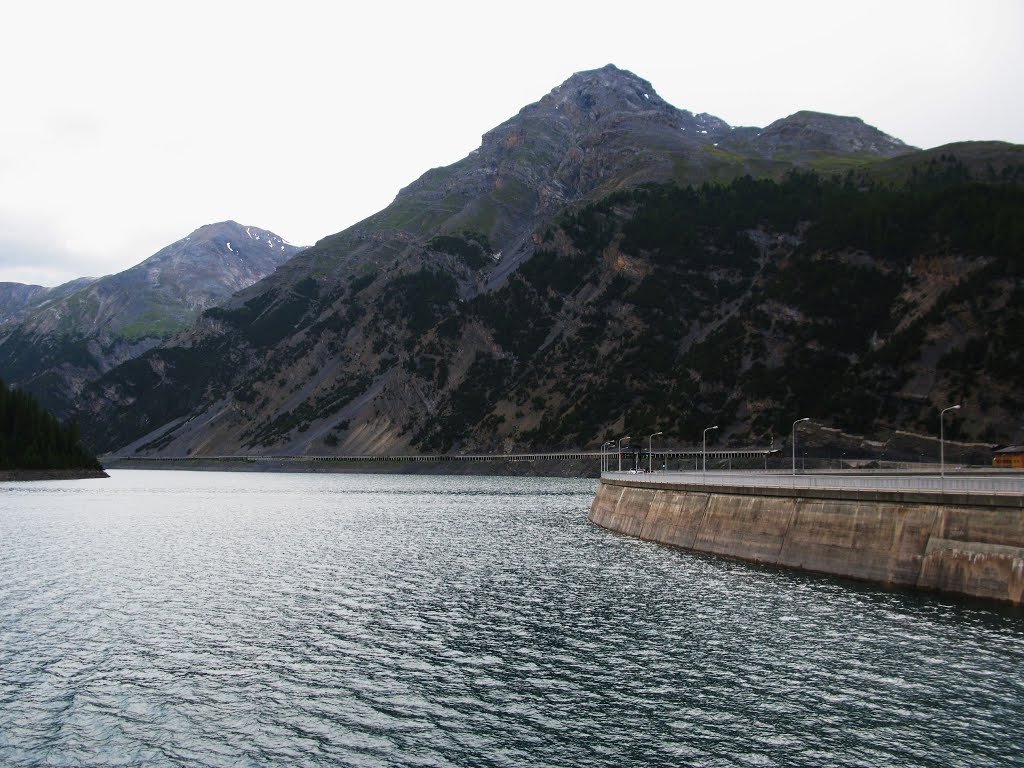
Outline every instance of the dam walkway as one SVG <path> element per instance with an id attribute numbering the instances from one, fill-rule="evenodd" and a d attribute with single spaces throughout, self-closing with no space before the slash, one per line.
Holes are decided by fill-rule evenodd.
<path id="1" fill-rule="evenodd" d="M 860 491 L 879 491 L 975 494 L 992 494 L 1024 496 L 1024 474 L 986 471 L 976 472 L 947 472 L 944 477 L 939 474 L 841 472 L 821 473 L 749 472 L 706 471 L 635 473 L 627 471 L 602 472 L 602 479 L 616 481 L 637 481 L 646 484 L 725 486 L 736 488 L 814 489 Z"/>

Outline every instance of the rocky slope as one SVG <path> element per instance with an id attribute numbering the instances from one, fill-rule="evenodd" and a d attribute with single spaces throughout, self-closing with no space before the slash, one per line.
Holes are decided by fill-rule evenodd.
<path id="1" fill-rule="evenodd" d="M 913 149 L 900 140 L 888 135 L 865 123 L 860 118 L 839 116 L 809 111 L 800 111 L 786 118 L 773 122 L 749 140 L 749 146 L 769 157 L 776 156 L 783 152 L 809 153 L 814 152 L 853 154 L 866 154 L 872 156 L 893 157 L 907 153 Z M 727 142 L 734 143 L 738 142 L 726 137 Z"/>
<path id="2" fill-rule="evenodd" d="M 713 116 L 680 110 L 664 102 L 645 80 L 611 67 L 578 74 L 483 137 L 480 148 L 453 166 L 432 170 L 400 192 L 391 206 L 350 229 L 322 240 L 268 277 L 203 315 L 193 329 L 108 373 L 83 393 L 82 424 L 94 448 L 157 455 L 255 453 L 357 453 L 520 449 L 595 446 L 607 435 L 649 428 L 687 436 L 714 417 L 726 439 L 761 440 L 798 409 L 838 426 L 871 430 L 928 423 L 926 402 L 957 394 L 948 380 L 937 376 L 914 389 L 925 394 L 918 410 L 888 407 L 918 370 L 935 372 L 938 359 L 965 344 L 964 329 L 929 320 L 936 304 L 948 308 L 963 280 L 1005 260 L 1005 245 L 974 237 L 1015 206 L 1012 198 L 986 210 L 969 178 L 1012 188 L 1018 148 L 985 146 L 986 161 L 972 162 L 979 148 L 921 154 L 855 119 L 800 112 L 764 129 L 732 128 Z M 924 214 L 950 188 L 966 194 L 964 233 Z M 856 388 L 847 392 L 839 415 L 826 395 L 841 394 L 851 365 L 859 382 L 887 388 L 860 422 Z M 1001 273 L 990 285 L 999 306 L 1012 306 L 1017 277 Z M 786 174 L 797 168 L 858 171 L 839 182 Z M 791 370 L 828 383 L 827 393 L 812 401 Z M 918 187 L 890 193 L 872 179 L 915 183 Z M 924 340 L 952 333 L 956 338 L 934 350 Z M 949 264 L 944 283 L 928 279 L 942 264 Z M 901 337 L 906 316 L 923 325 Z M 676 183 L 720 182 L 687 190 Z M 871 356 L 886 347 L 897 360 Z M 905 250 L 894 258 L 887 237 Z M 917 216 L 902 232 L 905 210 Z M 864 231 L 884 234 L 868 243 Z"/>
<path id="3" fill-rule="evenodd" d="M 229 221 L 204 226 L 124 272 L 98 279 L 84 278 L 53 289 L 12 284 L 0 293 L 8 320 L 0 327 L 0 377 L 35 394 L 47 408 L 66 416 L 83 386 L 117 365 L 144 352 L 192 325 L 200 313 L 266 276 L 300 250 L 270 232 Z"/>
<path id="4" fill-rule="evenodd" d="M 1017 383 L 1024 347 L 1012 328 L 1024 318 L 1024 228 L 1016 222 L 1024 206 L 1021 184 L 982 185 L 958 181 L 964 167 L 947 153 L 945 162 L 923 164 L 915 181 L 897 190 L 862 178 L 853 183 L 796 175 L 780 183 L 740 180 L 727 186 L 692 190 L 661 186 L 620 193 L 563 218 L 507 288 L 479 299 L 464 316 L 463 334 L 479 321 L 499 350 L 474 359 L 475 371 L 437 404 L 434 417 L 416 424 L 418 442 L 438 449 L 456 444 L 597 445 L 604 437 L 662 432 L 693 445 L 707 425 L 722 425 L 714 439 L 754 445 L 782 444 L 794 418 L 809 416 L 818 424 L 884 441 L 897 429 L 936 435 L 939 408 L 959 401 L 965 407 L 946 423 L 947 436 L 1002 443 L 1014 441 L 1024 400 Z M 458 337 L 442 357 L 451 357 L 463 342 Z M 508 323 L 513 311 L 531 319 Z M 1024 182 L 1024 166 L 1016 166 L 1015 175 Z"/>
<path id="5" fill-rule="evenodd" d="M 48 287 L 7 282 L 0 284 L 0 326 L 24 319 L 29 313 L 46 303 L 52 302 L 89 285 L 98 278 L 82 277 L 56 287 Z"/>
<path id="6" fill-rule="evenodd" d="M 8 322 L 17 317 L 39 301 L 52 289 L 37 285 L 29 285 L 18 283 L 5 282 L 0 284 L 0 323 Z"/>

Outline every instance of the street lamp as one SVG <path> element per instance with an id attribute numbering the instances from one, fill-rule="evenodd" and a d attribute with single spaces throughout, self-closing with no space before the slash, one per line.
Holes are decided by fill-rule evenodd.
<path id="1" fill-rule="evenodd" d="M 601 469 L 603 473 L 609 470 L 609 461 L 607 455 L 607 447 L 616 445 L 614 440 L 609 440 L 602 444 L 601 450 L 602 454 L 602 465 Z"/>
<path id="2" fill-rule="evenodd" d="M 795 477 L 796 471 L 796 460 L 795 462 L 796 454 L 795 428 L 798 423 L 806 422 L 810 420 L 809 417 L 804 417 L 793 422 L 792 429 L 792 473 Z"/>
<path id="3" fill-rule="evenodd" d="M 946 412 L 952 410 L 958 410 L 962 407 L 958 404 L 944 409 L 940 412 L 940 474 L 944 479 L 944 430 L 943 417 Z"/>
<path id="4" fill-rule="evenodd" d="M 652 473 L 652 454 L 653 436 L 663 435 L 663 432 L 660 431 L 649 436 L 649 473 Z"/>
<path id="5" fill-rule="evenodd" d="M 627 440 L 631 439 L 629 435 L 621 438 L 617 442 L 618 464 L 618 471 L 620 472 L 622 471 L 621 456 L 621 443 L 623 440 Z"/>
<path id="6" fill-rule="evenodd" d="M 704 429 L 703 434 L 702 462 L 702 477 L 706 472 L 706 436 L 707 432 L 713 430 L 717 430 L 719 426 L 715 425 L 708 428 Z"/>

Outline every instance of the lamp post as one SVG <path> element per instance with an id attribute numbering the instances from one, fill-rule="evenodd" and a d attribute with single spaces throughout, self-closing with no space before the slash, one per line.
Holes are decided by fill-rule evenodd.
<path id="1" fill-rule="evenodd" d="M 719 426 L 715 425 L 708 428 L 704 429 L 703 434 L 702 461 L 702 479 L 706 472 L 706 435 L 708 431 L 717 430 Z"/>
<path id="2" fill-rule="evenodd" d="M 958 410 L 962 407 L 958 404 L 944 409 L 940 412 L 940 474 L 944 479 L 944 422 L 943 424 L 944 415 L 947 411 L 954 410 Z"/>
<path id="3" fill-rule="evenodd" d="M 652 456 L 653 440 L 653 436 L 663 435 L 663 432 L 660 431 L 649 436 L 649 473 L 653 473 L 652 464 Z"/>
<path id="4" fill-rule="evenodd" d="M 809 417 L 804 417 L 793 422 L 792 429 L 792 474 L 796 476 L 796 453 L 795 430 L 797 424 L 800 423 L 810 421 Z"/>
<path id="5" fill-rule="evenodd" d="M 618 471 L 620 472 L 622 471 L 621 458 L 621 443 L 623 440 L 627 440 L 631 439 L 629 435 L 621 438 L 617 442 L 618 464 Z"/>

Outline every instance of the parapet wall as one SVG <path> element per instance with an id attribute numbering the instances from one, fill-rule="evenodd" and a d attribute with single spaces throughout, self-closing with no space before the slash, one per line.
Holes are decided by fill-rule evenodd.
<path id="1" fill-rule="evenodd" d="M 588 518 L 597 525 L 631 536 L 701 552 L 881 583 L 962 594 L 1020 604 L 1024 595 L 1024 498 L 1011 496 L 812 489 L 781 489 L 734 486 L 673 485 L 602 479 Z"/>

